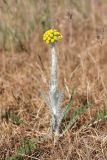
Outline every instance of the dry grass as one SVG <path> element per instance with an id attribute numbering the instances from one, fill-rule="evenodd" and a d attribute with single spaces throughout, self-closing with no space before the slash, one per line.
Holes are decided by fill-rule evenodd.
<path id="1" fill-rule="evenodd" d="M 43 160 L 107 160 L 107 121 L 102 121 L 97 124 L 90 126 L 87 125 L 94 117 L 99 109 L 103 109 L 103 105 L 107 109 L 107 57 L 106 53 L 107 51 L 107 38 L 106 34 L 107 20 L 105 16 L 107 4 L 102 2 L 92 4 L 89 15 L 86 11 L 85 4 L 81 4 L 83 8 L 79 11 L 74 5 L 69 5 L 69 0 L 58 5 L 59 1 L 55 2 L 47 1 L 51 3 L 50 10 L 51 18 L 55 27 L 59 29 L 64 37 L 63 41 L 58 46 L 58 58 L 59 64 L 58 69 L 59 75 L 59 88 L 65 86 L 66 90 L 65 97 L 62 107 L 69 101 L 71 91 L 76 87 L 76 93 L 74 99 L 74 108 L 78 107 L 83 104 L 88 100 L 93 102 L 93 106 L 84 114 L 82 115 L 64 136 L 60 138 L 55 145 L 54 141 L 49 137 L 42 141 L 40 137 L 48 135 L 50 116 L 49 112 L 40 94 L 41 90 L 48 91 L 48 81 L 50 76 L 49 59 L 50 61 L 49 51 L 45 44 L 42 41 L 42 30 L 39 23 L 37 28 L 36 26 L 36 31 L 34 30 L 32 34 L 29 55 L 23 52 L 14 54 L 12 49 L 12 54 L 6 54 L 3 50 L 0 54 L 1 61 L 0 62 L 0 108 L 1 112 L 0 135 L 0 160 L 4 160 L 17 152 L 17 150 L 21 144 L 25 139 L 40 138 L 38 142 L 35 141 L 36 145 L 35 149 L 29 154 L 22 154 L 23 159 L 28 160 L 34 159 Z M 4 114 L 8 112 L 16 114 L 22 122 L 17 124 L 9 117 Z M 44 7 L 40 0 L 38 6 L 41 4 L 40 8 Z M 74 111 L 71 109 L 70 114 Z M 56 13 L 56 7 L 58 8 Z"/>

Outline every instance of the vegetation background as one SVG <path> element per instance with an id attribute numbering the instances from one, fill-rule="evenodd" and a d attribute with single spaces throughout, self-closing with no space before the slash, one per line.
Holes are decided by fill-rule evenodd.
<path id="1" fill-rule="evenodd" d="M 45 0 L 1 0 L 0 3 L 0 120 L 0 160 L 56 160 L 107 160 L 107 123 L 106 119 L 107 115 L 107 0 Z M 64 38 L 61 42 L 57 44 L 58 50 L 58 60 L 59 64 L 58 68 L 59 86 L 60 89 L 65 87 L 65 98 L 62 105 L 63 108 L 68 102 L 70 98 L 72 90 L 75 88 L 75 92 L 73 106 L 70 111 L 67 121 L 74 110 L 84 104 L 88 101 L 92 101 L 92 106 L 87 112 L 80 116 L 67 132 L 55 145 L 52 139 L 46 138 L 47 132 L 49 128 L 50 114 L 40 94 L 42 90 L 48 91 L 48 84 L 50 76 L 50 55 L 48 46 L 43 42 L 42 37 L 43 33 L 50 28 L 54 28 L 60 31 Z M 46 139 L 41 139 L 44 135 Z M 62 125 L 66 125 L 65 121 Z"/>

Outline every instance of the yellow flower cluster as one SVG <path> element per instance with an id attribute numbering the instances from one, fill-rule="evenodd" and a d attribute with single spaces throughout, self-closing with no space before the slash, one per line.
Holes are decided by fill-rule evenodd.
<path id="1" fill-rule="evenodd" d="M 57 40 L 61 40 L 63 37 L 60 33 L 59 31 L 58 33 L 58 31 L 54 29 L 49 29 L 51 30 L 46 31 L 43 36 L 43 40 L 46 41 L 47 44 L 51 43 L 55 43 Z"/>

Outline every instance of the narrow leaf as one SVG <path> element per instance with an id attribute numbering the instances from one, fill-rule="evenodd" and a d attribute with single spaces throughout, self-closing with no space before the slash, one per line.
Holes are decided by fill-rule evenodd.
<path id="1" fill-rule="evenodd" d="M 46 93 L 41 92 L 41 96 L 42 96 L 46 104 L 51 111 L 52 111 L 51 107 L 51 103 L 49 97 L 44 94 Z"/>
<path id="2" fill-rule="evenodd" d="M 62 135 L 64 135 L 68 130 L 76 121 L 80 115 L 86 111 L 91 105 L 92 104 L 88 102 L 86 105 L 83 105 L 75 110 L 71 116 L 70 119 L 69 123 L 63 132 Z"/>
<path id="3" fill-rule="evenodd" d="M 64 97 L 64 89 L 59 93 L 58 98 L 58 106 L 60 106 Z"/>
<path id="4" fill-rule="evenodd" d="M 63 112 L 64 120 L 67 116 L 67 115 L 71 108 L 73 104 L 74 100 L 75 90 L 73 89 L 69 102 L 64 108 Z"/>

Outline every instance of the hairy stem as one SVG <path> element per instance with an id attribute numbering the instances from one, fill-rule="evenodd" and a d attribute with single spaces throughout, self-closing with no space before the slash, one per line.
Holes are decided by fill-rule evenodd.
<path id="1" fill-rule="evenodd" d="M 57 58 L 55 44 L 51 45 L 51 79 L 50 88 L 50 92 L 52 92 L 52 93 L 57 91 Z"/>
<path id="2" fill-rule="evenodd" d="M 58 100 L 57 85 L 57 58 L 55 44 L 51 45 L 51 76 L 50 89 L 49 93 L 50 97 L 52 112 L 53 110 L 52 125 L 52 129 L 54 133 L 57 132 L 58 132 L 59 128 L 59 123 L 61 114 L 60 109 L 58 105 Z"/>

